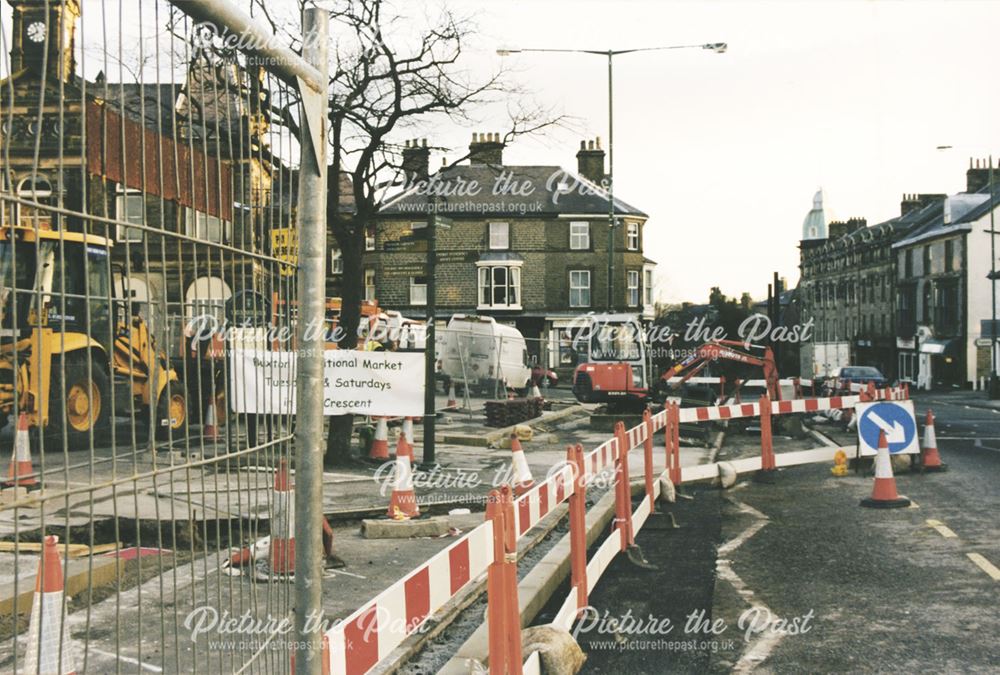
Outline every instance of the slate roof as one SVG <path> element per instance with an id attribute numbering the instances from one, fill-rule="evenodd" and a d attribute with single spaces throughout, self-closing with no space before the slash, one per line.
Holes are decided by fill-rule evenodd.
<path id="1" fill-rule="evenodd" d="M 381 216 L 409 216 L 427 212 L 434 193 L 441 202 L 439 210 L 442 215 L 451 216 L 474 215 L 478 217 L 556 215 L 606 215 L 608 211 L 608 196 L 605 190 L 579 175 L 556 165 L 534 166 L 498 166 L 478 165 L 459 165 L 442 169 L 427 182 L 410 187 L 389 199 L 381 209 Z M 615 214 L 622 216 L 648 217 L 646 213 L 615 197 Z M 493 194 L 498 180 L 516 190 Z"/>
<path id="2" fill-rule="evenodd" d="M 977 192 L 988 196 L 983 202 L 973 207 L 960 217 L 948 223 L 944 222 L 943 202 L 935 203 L 936 210 L 928 212 L 906 233 L 906 237 L 895 243 L 892 248 L 899 248 L 930 239 L 956 232 L 963 232 L 971 230 L 971 224 L 978 220 L 1000 204 L 1000 192 L 993 195 L 991 200 L 989 193 L 989 185 Z M 928 209 L 921 209 L 922 214 Z"/>

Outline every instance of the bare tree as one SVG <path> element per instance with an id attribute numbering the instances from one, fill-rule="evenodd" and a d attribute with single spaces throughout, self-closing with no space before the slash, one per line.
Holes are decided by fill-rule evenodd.
<path id="1" fill-rule="evenodd" d="M 533 133 L 563 122 L 563 118 L 528 102 L 527 94 L 514 84 L 503 67 L 479 77 L 464 70 L 463 54 L 476 33 L 472 23 L 444 8 L 432 17 L 406 15 L 400 6 L 381 0 L 345 0 L 332 4 L 331 15 L 333 40 L 330 99 L 330 126 L 331 161 L 328 173 L 328 231 L 334 236 L 343 258 L 340 349 L 357 348 L 364 283 L 365 229 L 374 226 L 385 195 L 403 179 L 401 146 L 389 138 L 436 122 L 471 123 L 477 110 L 500 101 L 506 102 L 508 121 L 500 141 L 505 144 L 522 135 Z M 352 414 L 332 417 L 326 455 L 327 464 L 339 464 L 351 461 Z M 270 23 L 276 34 L 287 34 L 282 19 L 261 0 L 253 0 L 255 14 Z M 311 0 L 299 0 L 299 10 L 315 3 Z M 282 113 L 277 116 L 286 120 L 292 116 Z"/>

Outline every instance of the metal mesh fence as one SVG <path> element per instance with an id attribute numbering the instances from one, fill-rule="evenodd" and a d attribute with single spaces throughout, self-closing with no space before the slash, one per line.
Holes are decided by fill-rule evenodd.
<path id="1" fill-rule="evenodd" d="M 0 671 L 46 670 L 43 659 L 69 656 L 77 672 L 286 672 L 291 666 L 282 621 L 289 621 L 294 590 L 285 566 L 277 562 L 273 542 L 290 536 L 289 500 L 276 470 L 292 456 L 294 423 L 290 416 L 259 417 L 229 412 L 235 379 L 227 356 L 231 350 L 285 350 L 294 347 L 296 199 L 302 118 L 299 93 L 271 72 L 265 60 L 229 46 L 174 5 L 158 0 L 27 0 L 3 5 L 0 45 L 0 437 L 2 457 L 12 457 L 0 506 L 0 556 L 4 589 L 0 604 Z M 255 617 L 262 622 L 234 633 L 203 629 L 228 617 Z M 61 574 L 52 573 L 54 557 L 40 542 L 56 534 Z M 41 633 L 29 635 L 31 607 L 42 601 Z"/>

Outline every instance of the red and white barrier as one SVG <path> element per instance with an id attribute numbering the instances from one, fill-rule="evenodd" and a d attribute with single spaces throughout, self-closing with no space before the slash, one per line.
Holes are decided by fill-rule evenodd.
<path id="1" fill-rule="evenodd" d="M 493 523 L 487 520 L 381 593 L 328 631 L 324 636 L 329 644 L 329 674 L 334 675 L 360 675 L 367 672 L 390 654 L 405 638 L 416 630 L 451 598 L 468 584 L 483 575 L 492 561 L 493 543 Z"/>
<path id="2" fill-rule="evenodd" d="M 769 402 L 766 397 L 754 403 L 681 409 L 673 404 L 630 429 L 618 428 L 614 436 L 584 455 L 579 445 L 568 450 L 569 459 L 515 500 L 507 499 L 505 508 L 488 510 L 488 520 L 428 561 L 326 633 L 324 642 L 329 645 L 328 664 L 330 674 L 360 675 L 372 669 L 441 606 L 473 580 L 482 576 L 491 566 L 491 599 L 497 591 L 515 599 L 501 614 L 507 624 L 517 624 L 516 616 L 509 613 L 516 608 L 516 580 L 510 580 L 517 540 L 566 500 L 570 502 L 573 589 L 557 616 L 556 623 L 568 629 L 605 569 L 646 521 L 660 492 L 660 480 L 652 480 L 652 434 L 667 428 L 667 470 L 662 473 L 674 482 L 715 478 L 719 473 L 719 464 L 679 467 L 679 424 L 759 416 L 763 402 L 771 415 L 850 409 L 869 394 Z M 609 536 L 588 562 L 586 557 L 584 498 L 588 481 L 616 466 L 616 517 L 631 527 L 619 526 L 619 536 Z M 832 460 L 840 448 L 824 447 L 811 450 L 778 454 L 762 452 L 762 456 L 729 462 L 738 473 Z M 637 508 L 631 511 L 631 491 L 623 477 L 628 476 L 623 456 L 639 445 L 643 446 L 648 499 L 642 499 Z M 491 640 L 518 640 L 519 630 L 490 630 Z M 897 388 L 874 393 L 879 397 L 907 396 L 906 390 Z M 503 646 L 503 660 L 520 653 L 518 645 Z M 524 669 L 537 667 L 537 655 L 529 655 Z M 620 513 L 626 500 L 629 516 Z M 511 507 L 510 517 L 500 514 Z M 503 533 L 495 523 L 503 523 Z"/>
<path id="3" fill-rule="evenodd" d="M 273 510 L 269 557 L 271 571 L 276 574 L 293 574 L 295 570 L 295 502 L 294 489 L 291 483 L 286 460 L 281 458 L 278 471 L 275 476 L 273 495 Z"/>

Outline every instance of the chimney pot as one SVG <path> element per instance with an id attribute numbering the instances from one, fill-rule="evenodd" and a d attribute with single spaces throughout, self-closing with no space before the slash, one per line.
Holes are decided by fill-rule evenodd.
<path id="1" fill-rule="evenodd" d="M 585 150 L 586 148 L 586 142 L 585 140 L 581 140 L 580 145 L 580 150 Z"/>
<path id="2" fill-rule="evenodd" d="M 427 147 L 427 140 L 428 139 L 424 138 L 422 140 L 422 147 Z"/>

